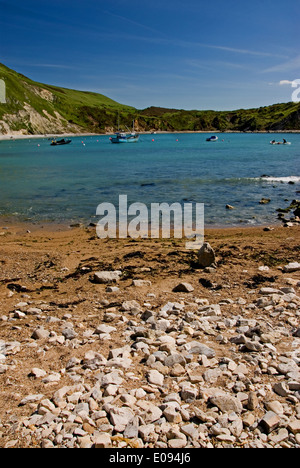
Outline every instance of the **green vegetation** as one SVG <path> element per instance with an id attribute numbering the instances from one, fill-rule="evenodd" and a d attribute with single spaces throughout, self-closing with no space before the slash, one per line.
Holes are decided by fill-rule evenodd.
<path id="1" fill-rule="evenodd" d="M 160 129 L 157 125 L 168 126 L 168 130 L 197 131 L 267 131 L 290 130 L 300 130 L 300 104 L 290 103 L 285 104 L 277 104 L 257 109 L 242 109 L 234 111 L 202 111 L 192 110 L 192 111 L 168 109 L 150 108 L 141 111 L 142 115 L 150 125 L 150 118 L 154 127 Z"/>
<path id="2" fill-rule="evenodd" d="M 72 90 L 35 82 L 24 76 L 0 64 L 0 79 L 4 80 L 6 87 L 6 104 L 0 104 L 0 132 L 19 131 L 26 133 L 42 133 L 87 132 L 100 133 L 111 132 L 117 129 L 119 120 L 120 128 L 131 127 L 134 118 L 137 131 L 277 131 L 300 130 L 300 104 L 291 103 L 277 104 L 257 109 L 242 109 L 234 111 L 191 110 L 191 111 L 153 107 L 141 110 L 121 104 L 103 95 L 90 92 Z"/>

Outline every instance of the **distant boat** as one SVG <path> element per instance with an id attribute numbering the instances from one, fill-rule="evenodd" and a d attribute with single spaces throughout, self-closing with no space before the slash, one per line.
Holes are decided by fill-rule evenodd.
<path id="1" fill-rule="evenodd" d="M 59 141 L 54 140 L 51 142 L 51 146 L 55 146 L 62 145 L 70 144 L 72 140 L 67 139 L 69 140 L 67 140 L 63 139 L 61 140 L 57 140 Z"/>
<path id="2" fill-rule="evenodd" d="M 133 122 L 133 126 L 132 131 L 128 130 L 128 132 L 122 131 L 119 130 L 119 119 L 118 121 L 118 132 L 116 132 L 114 136 L 110 138 L 111 143 L 117 143 L 115 144 L 122 143 L 131 143 L 138 142 L 139 140 L 139 134 L 137 134 L 134 130 L 134 120 Z"/>
<path id="3" fill-rule="evenodd" d="M 208 138 L 205 140 L 209 142 L 210 141 L 217 141 L 218 139 L 218 137 L 216 136 L 212 136 Z"/>

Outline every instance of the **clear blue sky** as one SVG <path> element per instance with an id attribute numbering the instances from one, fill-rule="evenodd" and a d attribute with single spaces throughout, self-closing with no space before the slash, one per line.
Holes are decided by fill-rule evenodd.
<path id="1" fill-rule="evenodd" d="M 300 78 L 300 0 L 216 0 L 212 1 L 194 0 L 50 0 L 0 0 L 0 62 L 37 81 L 75 89 L 95 91 L 106 95 L 118 101 L 141 109 L 152 105 L 188 109 L 208 109 L 225 110 L 256 107 L 290 101 L 293 89 L 289 82 Z"/>

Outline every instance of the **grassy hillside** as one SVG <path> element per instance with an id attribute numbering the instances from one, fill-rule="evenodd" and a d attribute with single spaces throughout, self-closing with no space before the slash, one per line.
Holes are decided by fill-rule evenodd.
<path id="1" fill-rule="evenodd" d="M 14 133 L 34 134 L 47 133 L 69 133 L 90 132 L 99 133 L 112 132 L 117 129 L 118 117 L 121 127 L 130 127 L 134 118 L 136 122 L 136 129 L 140 131 L 263 131 L 277 131 L 300 130 L 300 104 L 291 103 L 277 104 L 257 109 L 242 109 L 234 111 L 204 111 L 194 110 L 190 111 L 155 107 L 139 110 L 129 106 L 123 105 L 101 94 L 74 90 L 38 83 L 0 64 L 0 79 L 4 80 L 6 87 L 6 104 L 0 104 L 0 132 L 5 134 Z"/>
<path id="2" fill-rule="evenodd" d="M 77 132 L 82 131 L 105 131 L 107 127 L 116 125 L 118 112 L 130 115 L 135 109 L 121 104 L 105 96 L 96 93 L 72 90 L 35 82 L 24 76 L 0 64 L 0 79 L 4 80 L 6 88 L 6 104 L 0 104 L 0 131 L 4 132 L 9 129 L 13 132 L 22 131 L 29 134 L 71 131 Z"/>
<path id="3" fill-rule="evenodd" d="M 267 131 L 290 130 L 300 130 L 300 104 L 287 103 L 285 104 L 277 104 L 257 109 L 242 109 L 234 111 L 199 111 L 195 110 L 191 111 L 157 108 L 150 108 L 146 109 L 141 112 L 141 117 L 148 125 L 165 130 L 206 131 Z"/>

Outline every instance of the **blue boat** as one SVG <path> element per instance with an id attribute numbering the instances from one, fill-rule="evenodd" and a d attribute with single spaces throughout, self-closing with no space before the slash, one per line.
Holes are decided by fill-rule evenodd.
<path id="1" fill-rule="evenodd" d="M 121 132 L 117 132 L 116 131 L 115 136 L 111 137 L 110 138 L 111 143 L 131 143 L 138 142 L 139 139 L 139 135 L 137 133 L 133 132 L 129 133 Z"/>
<path id="2" fill-rule="evenodd" d="M 110 137 L 111 144 L 112 143 L 131 143 L 138 142 L 139 140 L 139 134 L 137 134 L 134 130 L 134 120 L 133 123 L 133 128 L 131 132 L 129 130 L 128 133 L 118 130 L 113 137 Z"/>

